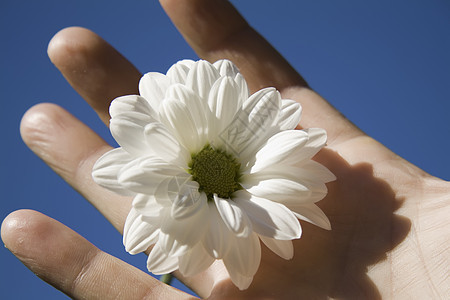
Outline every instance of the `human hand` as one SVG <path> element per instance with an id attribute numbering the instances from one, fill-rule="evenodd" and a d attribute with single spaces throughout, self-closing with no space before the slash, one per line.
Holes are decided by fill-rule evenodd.
<path id="1" fill-rule="evenodd" d="M 201 296 L 222 294 L 235 298 L 273 294 L 286 299 L 289 292 L 307 298 L 336 297 L 356 298 L 361 295 L 375 298 L 379 294 L 389 296 L 392 290 L 417 295 L 421 292 L 433 292 L 432 283 L 445 283 L 445 272 L 437 272 L 440 258 L 439 249 L 444 249 L 447 233 L 427 229 L 428 221 L 433 220 L 433 227 L 445 228 L 445 201 L 448 197 L 448 184 L 421 172 L 357 130 L 316 94 L 305 88 L 305 82 L 262 40 L 246 27 L 242 20 L 227 9 L 208 3 L 204 9 L 217 12 L 214 19 L 199 13 L 199 3 L 183 4 L 164 1 L 165 9 L 201 57 L 212 61 L 222 58 L 229 58 L 239 66 L 253 90 L 266 86 L 275 86 L 282 92 L 284 97 L 298 100 L 304 108 L 302 127 L 322 127 L 328 131 L 329 145 L 316 159 L 331 169 L 339 177 L 337 181 L 329 185 L 329 195 L 319 203 L 330 219 L 333 229 L 330 233 L 303 223 L 304 234 L 301 240 L 295 242 L 295 255 L 293 261 L 284 261 L 268 251 L 264 251 L 262 265 L 250 288 L 244 292 L 239 292 L 225 279 L 226 275 L 218 264 L 201 276 L 185 279 Z M 38 249 L 44 242 L 59 244 L 58 253 L 65 253 L 66 268 L 60 268 L 54 257 L 45 260 L 36 253 L 36 272 L 58 287 L 75 297 L 93 297 L 103 292 L 115 293 L 117 289 L 109 289 L 108 281 L 121 282 L 116 288 L 129 298 L 145 294 L 157 296 L 161 292 L 169 296 L 172 292 L 131 268 L 100 252 L 61 225 L 38 214 L 30 212 L 19 212 L 9 217 L 7 224 L 14 220 L 27 221 L 32 227 L 24 233 L 31 234 L 37 232 L 48 236 L 45 240 L 35 241 L 34 249 Z M 121 231 L 129 207 L 126 201 L 99 188 L 90 179 L 91 167 L 99 155 L 109 149 L 97 136 L 57 106 L 43 105 L 34 108 L 26 114 L 22 126 L 23 137 L 31 148 L 89 200 Z M 53 41 L 49 51 L 52 60 L 78 92 L 90 103 L 104 121 L 108 122 L 107 108 L 111 99 L 122 94 L 134 93 L 140 74 L 92 33 L 77 29 L 69 29 L 60 33 Z M 3 229 L 5 242 L 11 250 L 25 250 L 14 244 L 17 239 L 17 227 L 7 227 Z M 79 52 L 80 48 L 70 48 L 70 42 L 76 40 L 87 47 L 78 61 L 68 60 L 68 51 Z M 411 272 L 405 276 L 405 269 L 412 266 L 418 270 L 436 270 L 423 281 Z M 80 77 L 74 71 L 82 69 L 86 66 L 106 76 Z M 77 271 L 93 258 L 84 276 L 74 281 Z M 225 29 L 219 26 L 223 17 L 231 25 Z M 120 269 L 124 276 L 118 280 L 115 270 Z M 32 253 L 17 252 L 19 257 L 28 257 Z M 439 284 L 434 284 L 434 292 L 439 294 Z M 107 275 L 98 281 L 98 273 Z M 420 242 L 425 248 L 420 249 L 415 245 Z M 191 19 L 199 20 L 197 24 L 190 24 Z M 33 239 L 30 234 L 28 242 L 32 245 Z M 62 278 L 67 280 L 66 285 L 60 282 Z"/>

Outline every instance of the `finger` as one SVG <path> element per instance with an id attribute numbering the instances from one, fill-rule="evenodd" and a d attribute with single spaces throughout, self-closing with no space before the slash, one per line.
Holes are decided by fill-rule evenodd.
<path id="1" fill-rule="evenodd" d="M 91 175 L 93 165 L 98 158 L 111 147 L 93 131 L 65 110 L 55 104 L 40 104 L 31 108 L 23 117 L 20 128 L 22 137 L 25 143 L 59 175 L 88 200 L 122 233 L 124 221 L 131 207 L 131 200 L 108 191 L 95 184 Z"/>
<path id="2" fill-rule="evenodd" d="M 110 118 L 108 113 L 108 109 L 111 101 L 118 96 L 138 93 L 138 84 L 141 74 L 133 65 L 111 46 L 99 36 L 91 31 L 80 27 L 71 27 L 62 30 L 55 35 L 50 42 L 48 48 L 48 54 L 51 60 L 70 84 L 94 109 L 98 114 L 102 121 L 108 124 Z"/>
<path id="3" fill-rule="evenodd" d="M 303 115 L 301 125 L 305 127 L 321 127 L 327 130 L 330 143 L 339 143 L 363 134 L 326 101 L 317 94 L 308 88 L 306 82 L 272 46 L 253 29 L 249 25 L 229 2 L 224 0 L 160 0 L 163 7 L 175 25 L 199 56 L 210 61 L 214 61 L 225 58 L 229 59 L 237 65 L 249 84 L 250 89 L 254 91 L 263 87 L 273 86 L 280 90 L 284 98 L 292 99 L 301 103 L 306 114 Z"/>
<path id="4" fill-rule="evenodd" d="M 111 148 L 110 146 L 88 127 L 64 109 L 54 104 L 43 103 L 32 107 L 24 116 L 21 123 L 21 135 L 26 144 L 58 174 L 100 211 L 119 232 L 123 232 L 124 223 L 131 207 L 131 198 L 120 196 L 97 185 L 93 180 L 91 174 L 93 165 L 100 156 Z M 212 270 L 189 280 L 188 283 L 196 286 L 200 293 L 207 294 L 211 285 Z M 199 290 L 198 285 L 199 277 L 203 284 Z"/>
<path id="5" fill-rule="evenodd" d="M 78 234 L 62 224 L 40 213 L 29 210 L 22 210 L 11 213 L 2 224 L 1 235 L 6 247 L 33 272 L 42 279 L 73 298 L 90 299 L 186 299 L 193 297 L 162 283 L 141 271 L 126 263 L 106 253 L 101 251 Z"/>
<path id="6" fill-rule="evenodd" d="M 273 47 L 248 24 L 231 4 L 222 0 L 191 0 L 187 1 L 173 0 L 160 0 L 161 4 L 177 28 L 200 57 L 212 61 L 227 58 L 234 62 L 240 69 L 249 84 L 250 89 L 254 91 L 269 86 L 274 86 L 280 90 L 292 86 L 307 86 L 305 81 Z"/>

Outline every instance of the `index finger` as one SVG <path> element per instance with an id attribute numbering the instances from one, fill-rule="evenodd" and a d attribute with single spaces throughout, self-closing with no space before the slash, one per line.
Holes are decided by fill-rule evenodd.
<path id="1" fill-rule="evenodd" d="M 138 93 L 138 83 L 141 76 L 140 72 L 124 57 L 115 49 L 99 36 L 93 32 L 87 29 L 79 27 L 69 27 L 58 32 L 51 40 L 48 47 L 48 54 L 53 64 L 57 67 L 68 82 L 86 101 L 96 111 L 100 118 L 105 124 L 109 124 L 110 117 L 108 111 L 109 106 L 111 101 L 118 96 Z"/>

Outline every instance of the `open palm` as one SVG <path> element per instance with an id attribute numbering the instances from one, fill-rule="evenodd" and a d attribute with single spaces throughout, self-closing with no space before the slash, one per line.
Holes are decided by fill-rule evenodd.
<path id="1" fill-rule="evenodd" d="M 329 134 L 328 146 L 314 158 L 336 174 L 337 180 L 327 185 L 329 189 L 327 197 L 318 203 L 330 220 L 333 231 L 327 231 L 303 222 L 303 237 L 294 241 L 295 253 L 293 260 L 285 261 L 263 247 L 261 266 L 248 290 L 240 291 L 231 283 L 224 267 L 218 261 L 202 274 L 182 280 L 202 297 L 236 299 L 241 298 L 316 299 L 337 298 L 362 299 L 393 298 L 431 298 L 448 297 L 448 265 L 449 209 L 446 204 L 450 198 L 450 184 L 427 174 L 396 155 L 355 127 L 321 97 L 308 88 L 307 84 L 271 46 L 251 28 L 227 2 L 206 0 L 189 1 L 163 0 L 162 4 L 174 23 L 200 57 L 212 61 L 225 58 L 232 60 L 241 70 L 252 91 L 269 86 L 276 86 L 285 98 L 294 99 L 302 104 L 304 113 L 300 127 L 323 127 Z M 103 252 L 60 223 L 34 211 L 17 211 L 8 216 L 2 227 L 2 238 L 9 249 L 40 277 L 75 298 L 181 298 L 190 296 L 158 282 L 150 276 Z M 40 104 L 30 109 L 23 118 L 21 129 L 22 136 L 31 149 L 70 184 L 81 193 L 121 232 L 131 204 L 131 199 L 115 195 L 96 185 L 91 178 L 92 166 L 97 158 L 111 148 L 101 138 L 62 108 L 51 104 Z M 49 44 L 49 56 L 68 81 L 84 98 L 107 125 L 109 121 L 108 108 L 111 100 L 120 95 L 137 93 L 139 72 L 113 48 L 92 32 L 81 28 L 68 28 L 58 33 Z M 54 250 L 57 255 L 48 256 L 48 249 Z"/>

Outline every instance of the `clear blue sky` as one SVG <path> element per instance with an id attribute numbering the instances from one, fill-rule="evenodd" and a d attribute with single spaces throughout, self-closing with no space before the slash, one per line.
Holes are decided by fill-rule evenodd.
<path id="1" fill-rule="evenodd" d="M 449 180 L 450 176 L 450 38 L 450 2 L 446 0 L 343 0 L 301 1 L 281 0 L 235 1 L 237 7 L 250 23 L 274 45 L 308 81 L 310 85 L 364 131 L 388 146 L 392 150 L 433 175 Z M 120 236 L 95 209 L 60 179 L 25 146 L 19 137 L 19 122 L 26 109 L 39 102 L 54 102 L 66 108 L 111 142 L 108 131 L 52 65 L 46 55 L 47 43 L 59 29 L 75 25 L 90 28 L 101 35 L 134 63 L 142 72 L 153 71 L 164 72 L 173 63 L 183 58 L 196 58 L 164 13 L 156 0 L 103 1 L 97 0 L 61 1 L 55 0 L 27 1 L 1 0 L 0 5 L 0 88 L 2 141 L 0 151 L 0 189 L 3 194 L 0 200 L 0 215 L 2 219 L 15 209 L 32 208 L 51 216 L 74 229 L 100 248 L 141 268 L 145 268 L 145 255 L 131 256 L 125 252 Z M 66 296 L 39 280 L 5 248 L 0 248 L 0 299 L 60 299 Z"/>

